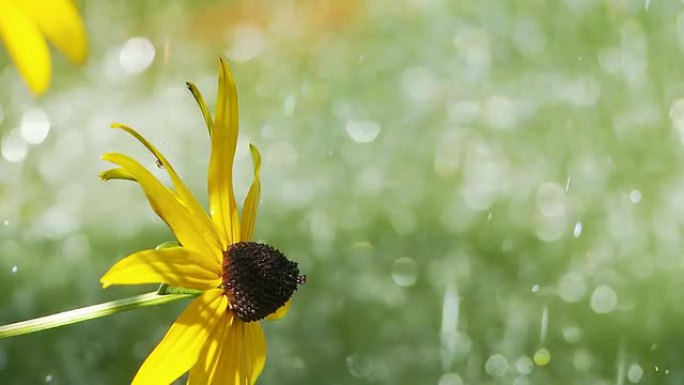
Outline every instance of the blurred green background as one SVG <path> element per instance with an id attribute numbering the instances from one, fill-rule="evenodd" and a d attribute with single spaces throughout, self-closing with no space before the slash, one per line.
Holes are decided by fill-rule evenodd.
<path id="1" fill-rule="evenodd" d="M 204 204 L 209 143 L 203 120 L 183 82 L 195 81 L 213 107 L 216 92 L 217 54 L 228 57 L 237 79 L 241 111 L 241 135 L 236 164 L 237 196 L 244 197 L 252 172 L 247 143 L 255 143 L 264 155 L 262 200 L 254 236 L 284 251 L 309 277 L 285 320 L 264 323 L 269 348 L 267 364 L 258 384 L 674 384 L 684 384 L 684 237 L 684 6 L 677 1 L 586 0 L 449 1 L 445 0 L 156 1 L 77 2 L 88 29 L 91 51 L 86 67 L 75 68 L 55 54 L 52 87 L 44 98 L 32 98 L 4 51 L 0 51 L 0 297 L 0 324 L 153 290 L 154 286 L 101 289 L 98 280 L 111 264 L 130 253 L 173 238 L 149 208 L 142 192 L 131 183 L 98 183 L 97 174 L 108 167 L 98 156 L 112 150 L 134 155 L 154 170 L 154 162 L 132 138 L 107 128 L 113 120 L 132 125 L 159 146 Z M 0 341 L 1 384 L 126 384 L 186 303 L 177 303 Z"/>

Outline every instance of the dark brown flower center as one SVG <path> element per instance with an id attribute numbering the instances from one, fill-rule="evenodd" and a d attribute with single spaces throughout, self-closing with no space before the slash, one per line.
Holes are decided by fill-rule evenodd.
<path id="1" fill-rule="evenodd" d="M 260 320 L 282 307 L 302 283 L 306 283 L 306 276 L 300 276 L 297 263 L 290 261 L 278 250 L 270 246 L 253 242 L 239 242 L 230 246 L 223 254 L 223 265 L 222 286 L 230 302 L 230 308 L 241 320 L 248 322 Z"/>

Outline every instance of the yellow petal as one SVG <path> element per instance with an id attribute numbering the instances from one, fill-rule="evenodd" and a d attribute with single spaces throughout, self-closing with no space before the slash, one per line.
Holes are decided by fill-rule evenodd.
<path id="1" fill-rule="evenodd" d="M 250 144 L 250 149 L 254 167 L 254 179 L 250 187 L 243 207 L 241 231 L 241 241 L 252 241 L 255 224 L 256 215 L 260 197 L 260 175 L 261 157 L 258 150 L 255 146 Z"/>
<path id="2" fill-rule="evenodd" d="M 86 35 L 83 23 L 75 6 L 72 0 L 32 0 L 30 1 L 19 1 L 15 2 L 35 21 L 49 41 L 51 41 L 56 47 L 60 51 L 73 62 L 81 65 L 85 60 L 87 56 L 87 46 Z"/>
<path id="3" fill-rule="evenodd" d="M 273 313 L 267 316 L 266 319 L 269 320 L 278 320 L 284 317 L 288 312 L 291 305 L 291 299 L 289 299 L 286 303 Z"/>
<path id="4" fill-rule="evenodd" d="M 98 175 L 101 181 L 105 182 L 111 180 L 122 180 L 137 181 L 129 172 L 122 168 L 114 168 L 102 172 Z"/>
<path id="5" fill-rule="evenodd" d="M 215 289 L 206 292 L 192 302 L 171 327 L 162 340 L 144 362 L 133 380 L 132 385 L 168 385 L 190 369 L 196 363 L 205 344 L 214 334 L 217 328 L 225 319 L 222 315 L 226 312 L 227 300 L 220 289 Z"/>
<path id="6" fill-rule="evenodd" d="M 203 225 L 187 209 L 170 190 L 160 183 L 152 174 L 136 161 L 129 157 L 118 153 L 103 154 L 103 159 L 118 165 L 125 169 L 142 187 L 153 209 L 169 226 L 181 244 L 185 247 L 198 252 L 208 257 L 213 257 L 219 263 L 222 259 L 221 249 L 214 249 L 211 235 L 201 231 Z"/>
<path id="7" fill-rule="evenodd" d="M 213 129 L 213 120 L 208 108 L 201 93 L 194 83 L 186 82 L 187 87 L 195 99 L 199 106 L 204 119 L 208 129 L 209 135 L 211 136 Z"/>
<path id="8" fill-rule="evenodd" d="M 47 45 L 37 24 L 20 7 L 21 2 L 0 1 L 0 38 L 4 43 L 19 72 L 32 92 L 37 95 L 44 93 L 50 83 L 51 61 Z"/>
<path id="9" fill-rule="evenodd" d="M 221 265 L 204 256 L 181 247 L 157 249 L 141 251 L 130 255 L 114 265 L 100 280 L 104 288 L 113 284 L 128 285 L 152 283 L 165 283 L 173 286 L 199 290 L 206 290 L 215 288 L 221 283 Z"/>
<path id="10" fill-rule="evenodd" d="M 192 215 L 198 222 L 202 226 L 199 230 L 211 244 L 214 249 L 222 250 L 222 245 L 216 233 L 215 228 L 207 214 L 196 199 L 188 189 L 163 154 L 157 150 L 157 148 L 148 141 L 134 129 L 122 124 L 114 123 L 111 127 L 123 130 L 135 138 L 151 152 L 167 172 L 177 193 Z"/>
<path id="11" fill-rule="evenodd" d="M 246 323 L 234 317 L 230 324 L 226 324 L 224 333 L 221 342 L 222 346 L 210 347 L 212 345 L 206 345 L 206 354 L 202 354 L 196 365 L 191 369 L 188 384 L 193 385 L 221 385 L 225 384 L 238 385 L 249 385 L 254 384 L 264 367 L 266 356 L 266 344 L 264 334 L 259 322 Z M 216 332 L 217 337 L 223 333 Z"/>
<path id="12" fill-rule="evenodd" d="M 216 374 L 216 370 L 219 359 L 224 348 L 228 348 L 232 342 L 228 339 L 230 330 L 234 321 L 236 320 L 232 312 L 229 311 L 224 314 L 224 320 L 220 322 L 212 336 L 206 343 L 196 364 L 190 370 L 187 385 L 209 385 L 213 383 Z"/>
<path id="13" fill-rule="evenodd" d="M 219 82 L 215 120 L 212 135 L 212 140 L 208 177 L 208 190 L 211 216 L 218 229 L 219 236 L 223 237 L 224 249 L 230 244 L 238 242 L 240 235 L 240 227 L 236 202 L 233 189 L 232 171 L 238 133 L 238 108 L 237 93 L 234 79 L 226 62 L 220 57 Z"/>

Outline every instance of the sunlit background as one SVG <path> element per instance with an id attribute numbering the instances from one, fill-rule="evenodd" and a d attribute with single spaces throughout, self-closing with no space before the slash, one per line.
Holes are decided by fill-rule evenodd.
<path id="1" fill-rule="evenodd" d="M 77 1 L 89 36 L 89 63 L 75 68 L 64 57 L 54 54 L 52 88 L 41 98 L 32 97 L 3 49 L 0 57 L 0 324 L 153 290 L 155 286 L 101 289 L 98 280 L 108 267 L 127 254 L 173 238 L 150 208 L 138 187 L 129 183 L 98 183 L 97 173 L 109 167 L 98 157 L 104 152 L 119 151 L 136 156 L 154 170 L 155 163 L 132 138 L 107 127 L 114 121 L 130 124 L 159 146 L 205 204 L 209 141 L 202 117 L 183 82 L 195 81 L 213 107 L 216 90 L 217 54 L 228 57 L 239 85 L 241 134 L 236 165 L 237 196 L 244 197 L 252 172 L 247 143 L 255 143 L 263 153 L 262 196 L 255 237 L 284 251 L 309 277 L 285 320 L 266 323 L 268 362 L 258 384 L 596 384 L 684 384 L 684 21 L 684 5 L 677 1 L 593 0 L 537 1 L 360 0 L 254 1 L 103 1 Z M 125 384 L 186 304 L 177 303 L 0 341 L 0 383 L 5 384 Z"/>

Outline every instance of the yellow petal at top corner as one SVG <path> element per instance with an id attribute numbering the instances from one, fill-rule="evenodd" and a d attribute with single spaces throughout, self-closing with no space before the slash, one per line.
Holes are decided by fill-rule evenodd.
<path id="1" fill-rule="evenodd" d="M 31 91 L 38 95 L 44 93 L 49 86 L 51 74 L 51 61 L 48 47 L 45 39 L 49 40 L 56 48 L 76 64 L 82 64 L 87 58 L 87 40 L 84 26 L 77 9 L 71 0 L 0 0 L 0 38 L 3 42 L 8 52 Z"/>

